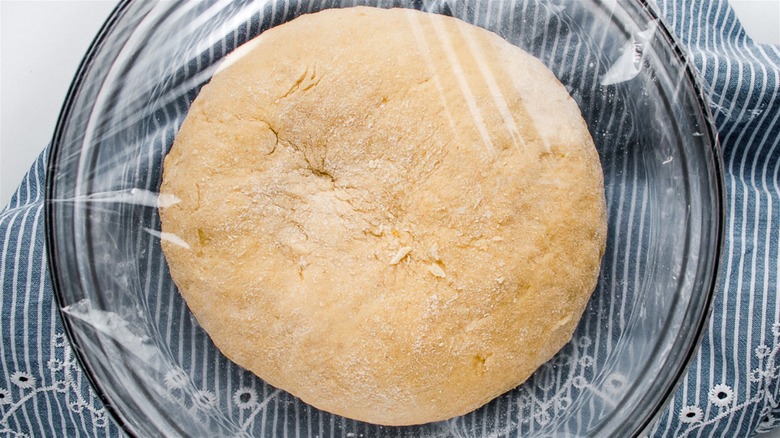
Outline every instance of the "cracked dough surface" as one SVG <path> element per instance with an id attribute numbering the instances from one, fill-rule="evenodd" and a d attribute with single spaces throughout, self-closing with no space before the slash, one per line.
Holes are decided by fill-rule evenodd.
<path id="1" fill-rule="evenodd" d="M 195 100 L 165 162 L 161 192 L 179 197 L 180 203 L 161 209 L 162 230 L 187 242 L 162 241 L 172 277 L 196 318 L 226 356 L 272 384 L 321 409 L 355 419 L 386 425 L 407 425 L 441 420 L 467 413 L 523 382 L 569 340 L 597 281 L 606 235 L 605 205 L 600 161 L 578 107 L 553 75 L 539 61 L 494 34 L 451 18 L 402 9 L 384 10 L 360 7 L 305 15 L 265 33 L 236 51 Z"/>

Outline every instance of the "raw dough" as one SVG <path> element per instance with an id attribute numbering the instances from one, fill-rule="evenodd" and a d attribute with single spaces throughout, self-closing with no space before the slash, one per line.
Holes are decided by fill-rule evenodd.
<path id="1" fill-rule="evenodd" d="M 306 15 L 266 32 L 233 53 L 194 102 L 165 162 L 161 193 L 174 195 L 182 202 L 161 210 L 162 230 L 179 237 L 162 242 L 172 277 L 196 317 L 224 355 L 272 384 L 321 409 L 358 420 L 387 425 L 408 425 L 441 420 L 467 413 L 520 384 L 569 340 L 597 281 L 606 235 L 605 206 L 600 161 L 578 107 L 555 77 L 539 61 L 494 34 L 452 18 L 409 10 L 356 7 Z"/>

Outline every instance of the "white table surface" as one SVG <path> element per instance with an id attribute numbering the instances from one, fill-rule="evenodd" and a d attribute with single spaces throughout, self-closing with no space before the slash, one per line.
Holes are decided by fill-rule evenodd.
<path id="1" fill-rule="evenodd" d="M 105 19 L 118 2 L 114 0 L 18 0 L 0 0 L 0 208 L 7 203 L 28 168 L 51 138 L 58 114 L 72 79 L 84 53 Z M 750 36 L 760 42 L 780 44 L 780 0 L 730 0 Z M 780 438 L 779 429 L 761 438 Z"/>
<path id="2" fill-rule="evenodd" d="M 83 56 L 103 22 L 119 1 L 114 0 L 16 1 L 0 0 L 0 209 L 7 204 L 27 170 L 51 139 L 58 115 L 70 84 Z"/>

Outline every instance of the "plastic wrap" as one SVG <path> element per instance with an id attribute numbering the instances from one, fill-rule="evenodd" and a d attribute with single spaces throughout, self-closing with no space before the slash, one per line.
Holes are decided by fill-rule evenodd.
<path id="1" fill-rule="evenodd" d="M 603 436 L 630 436 L 648 427 L 664 403 L 693 352 L 706 317 L 715 277 L 722 223 L 721 182 L 717 144 L 694 77 L 680 49 L 650 5 L 640 1 L 561 0 L 318 2 L 317 1 L 122 2 L 111 16 L 85 58 L 69 94 L 56 130 L 47 177 L 47 241 L 54 283 L 66 327 L 81 362 L 112 413 L 129 432 L 142 436 L 303 436 L 392 437 Z M 492 31 L 540 59 L 566 87 L 579 106 L 598 149 L 605 177 L 609 231 L 599 284 L 571 342 L 522 385 L 470 414 L 439 423 L 399 428 L 369 425 L 322 412 L 267 384 L 223 357 L 193 318 L 171 280 L 160 245 L 161 238 L 186 248 L 187 241 L 161 231 L 157 207 L 178 202 L 168 194 L 158 195 L 165 156 L 192 101 L 229 52 L 264 31 L 308 12 L 357 5 L 420 9 L 432 13 L 450 15 Z"/>

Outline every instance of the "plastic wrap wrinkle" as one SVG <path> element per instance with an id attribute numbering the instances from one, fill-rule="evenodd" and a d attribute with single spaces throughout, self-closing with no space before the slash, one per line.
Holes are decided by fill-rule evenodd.
<path id="1" fill-rule="evenodd" d="M 124 347 L 127 351 L 131 352 L 144 363 L 155 369 L 161 369 L 165 363 L 156 347 L 150 344 L 148 336 L 136 335 L 130 328 L 130 323 L 114 312 L 109 312 L 93 308 L 90 299 L 84 299 L 76 303 L 62 308 L 63 312 L 90 325 L 94 330 L 107 336 L 114 340 Z"/>
<path id="2" fill-rule="evenodd" d="M 172 233 L 159 231 L 145 227 L 142 229 L 147 233 L 164 241 L 166 241 L 187 249 L 191 249 L 190 245 L 185 241 L 178 236 Z"/>
<path id="3" fill-rule="evenodd" d="M 601 82 L 603 86 L 612 85 L 633 79 L 639 74 L 642 64 L 650 43 L 654 37 L 658 22 L 654 21 L 649 23 L 648 28 L 643 31 L 634 33 L 629 41 L 627 41 L 622 50 L 622 54 L 603 76 Z"/>
<path id="4" fill-rule="evenodd" d="M 224 22 L 209 35 L 205 38 L 202 38 L 200 42 L 195 48 L 194 52 L 199 54 L 208 51 L 212 46 L 214 41 L 223 41 L 236 28 L 251 20 L 253 15 L 257 13 L 258 6 L 253 6 L 250 2 L 250 6 L 241 8 L 238 13 Z M 235 3 L 231 0 L 225 0 L 213 7 L 217 13 L 221 12 L 226 6 Z M 192 23 L 192 29 L 196 30 L 205 27 L 205 23 Z M 215 65 L 216 69 L 215 73 L 222 69 L 219 63 Z M 261 5 L 264 2 L 256 2 Z M 255 45 L 257 42 L 253 42 Z"/>
<path id="5" fill-rule="evenodd" d="M 159 194 L 143 189 L 133 188 L 131 189 L 93 193 L 88 195 L 78 196 L 66 199 L 53 199 L 49 201 L 54 202 L 89 203 L 119 203 L 146 206 L 146 207 L 165 208 L 178 204 L 181 200 L 173 194 Z"/>

